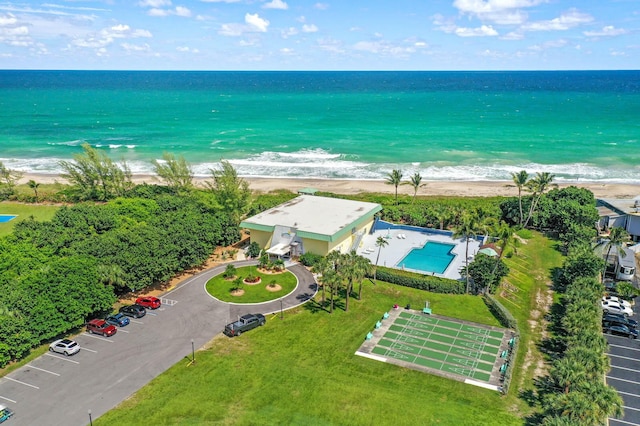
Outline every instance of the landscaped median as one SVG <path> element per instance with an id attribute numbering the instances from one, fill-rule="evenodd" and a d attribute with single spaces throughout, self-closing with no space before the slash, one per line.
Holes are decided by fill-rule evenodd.
<path id="1" fill-rule="evenodd" d="M 292 292 L 297 287 L 297 279 L 294 274 L 288 271 L 276 272 L 262 272 L 255 266 L 248 266 L 235 269 L 233 275 L 223 273 L 214 277 L 207 282 L 206 289 L 209 294 L 219 300 L 224 302 L 241 303 L 260 303 L 278 299 Z"/>

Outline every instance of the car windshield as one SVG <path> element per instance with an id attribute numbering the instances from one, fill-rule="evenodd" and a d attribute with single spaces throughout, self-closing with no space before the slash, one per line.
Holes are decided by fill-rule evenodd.
<path id="1" fill-rule="evenodd" d="M 65 339 L 60 342 L 61 343 L 65 345 L 68 345 L 72 343 L 76 343 L 74 341 L 67 339 Z"/>
<path id="2" fill-rule="evenodd" d="M 76 346 L 77 346 L 77 342 L 73 341 L 71 341 L 67 346 L 69 347 L 67 348 L 72 348 Z"/>

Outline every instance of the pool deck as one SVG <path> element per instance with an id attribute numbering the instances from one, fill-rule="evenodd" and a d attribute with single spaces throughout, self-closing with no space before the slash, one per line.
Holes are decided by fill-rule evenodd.
<path id="1" fill-rule="evenodd" d="M 372 234 L 365 235 L 362 239 L 360 246 L 356 253 L 371 260 L 372 264 L 375 264 L 378 253 L 378 248 L 375 244 L 378 237 L 386 237 L 389 244 L 381 249 L 378 265 L 389 267 L 397 267 L 402 268 L 402 265 L 396 266 L 400 260 L 404 258 L 413 248 L 420 248 L 429 241 L 434 241 L 451 244 L 456 244 L 451 253 L 456 256 L 442 275 L 435 273 L 432 275 L 456 280 L 461 279 L 460 269 L 466 265 L 465 253 L 466 247 L 464 238 L 454 239 L 448 236 L 430 233 L 426 230 L 421 232 L 401 229 L 394 229 L 390 230 L 379 230 Z M 481 245 L 474 239 L 469 241 L 469 263 Z M 406 239 L 398 238 L 398 234 L 403 234 Z M 420 273 L 426 273 L 424 271 L 412 270 Z M 405 270 L 413 271 L 410 269 L 405 268 Z M 374 249 L 373 251 L 366 249 Z"/>

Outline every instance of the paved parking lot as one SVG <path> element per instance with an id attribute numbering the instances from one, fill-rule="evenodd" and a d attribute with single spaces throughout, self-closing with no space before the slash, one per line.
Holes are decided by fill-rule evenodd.
<path id="1" fill-rule="evenodd" d="M 217 302 L 206 294 L 203 286 L 213 276 L 224 271 L 222 266 L 201 273 L 183 282 L 179 287 L 163 296 L 163 306 L 140 319 L 132 319 L 130 325 L 119 329 L 114 336 L 106 338 L 84 332 L 74 338 L 82 348 L 80 352 L 70 357 L 49 352 L 0 379 L 0 403 L 14 410 L 15 414 L 8 423 L 12 426 L 28 425 L 69 426 L 89 424 L 89 409 L 94 420 L 118 404 L 174 364 L 181 361 L 188 362 L 192 353 L 192 345 L 198 349 L 222 331 L 225 324 L 247 312 L 271 312 L 296 306 L 304 302 L 315 293 L 315 280 L 301 265 L 291 268 L 298 271 L 299 285 L 295 292 L 281 300 L 265 304 L 261 307 L 232 305 Z"/>
<path id="2" fill-rule="evenodd" d="M 623 337 L 606 335 L 609 343 L 609 353 L 611 369 L 606 378 L 608 384 L 617 389 L 623 400 L 624 414 L 622 418 L 608 420 L 611 426 L 640 425 L 640 340 L 634 340 Z M 632 318 L 639 320 L 638 311 L 640 308 L 635 306 L 636 315 Z"/>

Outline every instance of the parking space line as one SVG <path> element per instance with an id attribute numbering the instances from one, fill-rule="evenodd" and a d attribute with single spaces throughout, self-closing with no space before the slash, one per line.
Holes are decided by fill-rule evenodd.
<path id="1" fill-rule="evenodd" d="M 113 341 L 103 337 L 95 336 L 89 333 L 85 333 L 84 336 L 89 337 L 100 340 L 105 341 L 111 343 L 113 343 Z"/>
<path id="2" fill-rule="evenodd" d="M 60 356 L 54 355 L 49 353 L 45 353 L 44 355 L 52 357 L 57 359 L 62 360 L 73 363 L 78 364 L 80 362 L 65 358 L 64 358 Z"/>
<path id="3" fill-rule="evenodd" d="M 619 348 L 631 350 L 640 352 L 640 350 L 639 348 L 635 348 L 626 346 L 611 344 L 609 344 L 610 347 L 614 347 Z"/>
<path id="4" fill-rule="evenodd" d="M 619 355 L 609 354 L 610 357 L 614 357 L 628 360 L 637 361 L 637 359 L 635 358 L 627 357 Z"/>
<path id="5" fill-rule="evenodd" d="M 147 311 L 147 315 L 157 316 L 157 314 L 156 313 L 148 312 Z"/>
<path id="6" fill-rule="evenodd" d="M 628 425 L 636 426 L 640 426 L 636 423 L 634 423 L 622 420 L 621 419 L 609 418 L 608 420 L 611 422 L 627 424 Z"/>
<path id="7" fill-rule="evenodd" d="M 98 353 L 97 352 L 96 350 L 89 349 L 85 347 L 81 347 L 81 350 L 90 352 L 94 353 Z"/>
<path id="8" fill-rule="evenodd" d="M 623 406 L 624 409 L 629 409 L 635 411 L 640 411 L 640 408 L 636 408 L 627 406 Z"/>
<path id="9" fill-rule="evenodd" d="M 131 323 L 141 324 L 145 324 L 143 322 L 135 320 L 130 320 Z"/>
<path id="10" fill-rule="evenodd" d="M 632 393 L 624 392 L 618 390 L 616 391 L 620 394 L 622 394 L 634 397 L 640 397 L 640 394 L 636 394 Z"/>
<path id="11" fill-rule="evenodd" d="M 635 384 L 640 384 L 639 382 L 625 379 L 618 378 L 610 376 L 607 375 L 606 378 L 612 380 L 616 380 L 625 382 Z"/>
<path id="12" fill-rule="evenodd" d="M 36 389 L 40 389 L 39 387 L 31 384 L 14 379 L 6 376 L 3 378 L 26 386 L 28 386 Z"/>
<path id="13" fill-rule="evenodd" d="M 1 399 L 17 404 L 17 401 L 1 396 L 0 395 L 0 399 Z"/>
<path id="14" fill-rule="evenodd" d="M 120 329 L 118 329 L 118 333 L 129 333 L 129 331 Z"/>
<path id="15" fill-rule="evenodd" d="M 617 366 L 612 365 L 611 367 L 612 369 L 617 368 L 615 369 L 620 369 L 628 371 L 636 372 L 640 372 L 640 370 L 636 369 L 629 368 L 625 367 Z"/>
<path id="16" fill-rule="evenodd" d="M 37 367 L 34 366 L 30 364 L 26 364 L 26 367 L 28 367 L 44 372 L 57 376 L 60 376 L 60 374 L 47 370 Z"/>

